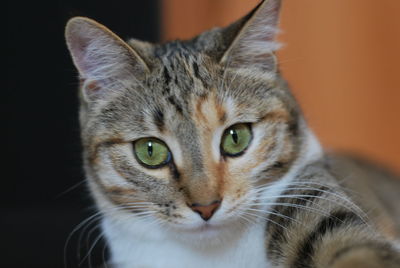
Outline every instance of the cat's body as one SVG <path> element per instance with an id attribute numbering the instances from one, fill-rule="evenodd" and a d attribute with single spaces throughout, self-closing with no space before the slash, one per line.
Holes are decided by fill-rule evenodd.
<path id="1" fill-rule="evenodd" d="M 280 1 L 272 0 L 263 2 L 247 16 L 228 27 L 209 31 L 189 41 L 177 41 L 161 45 L 154 45 L 134 40 L 125 43 L 102 25 L 85 18 L 74 18 L 68 24 L 66 34 L 68 45 L 81 77 L 81 122 L 85 167 L 91 192 L 103 217 L 102 225 L 111 253 L 110 265 L 117 267 L 219 267 L 398 267 L 400 259 L 396 242 L 399 238 L 399 208 L 393 204 L 399 201 L 399 182 L 345 158 L 327 156 L 306 124 L 296 102 L 278 71 L 273 51 L 278 47 L 274 41 Z"/>

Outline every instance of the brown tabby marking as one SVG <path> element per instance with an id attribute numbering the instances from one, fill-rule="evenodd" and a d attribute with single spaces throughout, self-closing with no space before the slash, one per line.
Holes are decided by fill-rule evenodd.
<path id="1" fill-rule="evenodd" d="M 87 18 L 74 18 L 69 21 L 66 30 L 67 43 L 81 79 L 80 98 L 81 102 L 80 117 L 86 174 L 91 192 L 103 216 L 104 229 L 112 254 L 112 261 L 118 264 L 164 267 L 257 267 L 308 268 L 399 267 L 399 252 L 384 225 L 390 222 L 399 239 L 400 227 L 399 191 L 400 185 L 393 177 L 346 158 L 340 157 L 348 166 L 323 153 L 318 142 L 306 124 L 296 101 L 278 70 L 274 51 L 279 47 L 274 40 L 277 30 L 278 16 L 281 0 L 267 0 L 261 2 L 251 13 L 229 26 L 205 32 L 191 40 L 154 44 L 133 40 L 126 43 L 105 27 Z M 137 160 L 133 147 L 135 140 L 151 136 L 163 141 L 170 151 L 171 159 L 165 165 L 149 167 Z M 225 130 L 237 123 L 249 124 L 253 135 L 249 145 L 240 156 L 231 157 L 221 152 L 221 141 Z M 208 216 L 198 214 L 199 205 Z M 217 204 L 221 208 L 212 215 Z M 142 215 L 150 216 L 142 222 Z M 163 243 L 155 243 L 160 236 Z"/>

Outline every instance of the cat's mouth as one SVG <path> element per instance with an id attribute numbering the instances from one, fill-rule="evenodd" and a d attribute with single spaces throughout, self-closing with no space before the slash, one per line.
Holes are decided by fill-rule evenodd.
<path id="1" fill-rule="evenodd" d="M 196 228 L 194 228 L 194 231 L 201 232 L 203 232 L 213 230 L 217 230 L 221 228 L 221 227 L 214 224 L 211 224 L 207 222 L 204 222 L 203 224 Z"/>
<path id="2" fill-rule="evenodd" d="M 193 245 L 193 241 L 197 241 L 196 244 L 207 245 L 215 245 L 232 238 L 237 236 L 231 234 L 237 234 L 243 231 L 242 226 L 232 223 L 224 222 L 220 222 L 206 221 L 201 223 L 197 223 L 190 226 L 186 226 L 178 229 L 174 236 L 180 240 L 185 241 L 189 241 Z"/>
<path id="3" fill-rule="evenodd" d="M 193 235 L 197 237 L 208 238 L 219 236 L 223 230 L 223 227 L 205 222 L 199 226 L 193 227 L 195 228 L 186 229 L 184 232 L 190 235 Z"/>

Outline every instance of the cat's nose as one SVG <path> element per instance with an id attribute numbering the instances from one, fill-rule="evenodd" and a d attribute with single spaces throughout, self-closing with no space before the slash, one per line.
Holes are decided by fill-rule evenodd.
<path id="1" fill-rule="evenodd" d="M 197 213 L 206 221 L 208 221 L 218 209 L 221 203 L 221 200 L 216 200 L 207 205 L 203 205 L 196 203 L 191 204 L 190 207 L 193 211 Z"/>

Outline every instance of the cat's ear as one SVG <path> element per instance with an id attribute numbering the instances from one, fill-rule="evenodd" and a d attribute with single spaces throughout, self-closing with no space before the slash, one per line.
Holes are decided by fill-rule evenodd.
<path id="1" fill-rule="evenodd" d="M 273 52 L 279 48 L 279 44 L 274 40 L 277 32 L 277 26 L 279 18 L 279 13 L 281 2 L 280 0 L 264 0 L 254 9 L 250 13 L 240 20 L 226 28 L 222 34 L 230 36 L 230 38 L 225 38 L 229 43 L 228 47 L 220 60 L 221 65 L 238 68 L 258 68 L 264 71 L 272 71 L 276 70 L 276 61 Z"/>
<path id="2" fill-rule="evenodd" d="M 133 79 L 138 80 L 144 77 L 149 70 L 147 65 L 134 49 L 107 28 L 93 20 L 82 17 L 74 17 L 68 21 L 65 32 L 66 42 L 74 63 L 79 72 L 82 82 L 83 94 L 86 100 L 90 100 L 95 99 L 101 96 L 105 96 L 108 91 L 117 89 L 124 86 L 125 82 Z"/>

